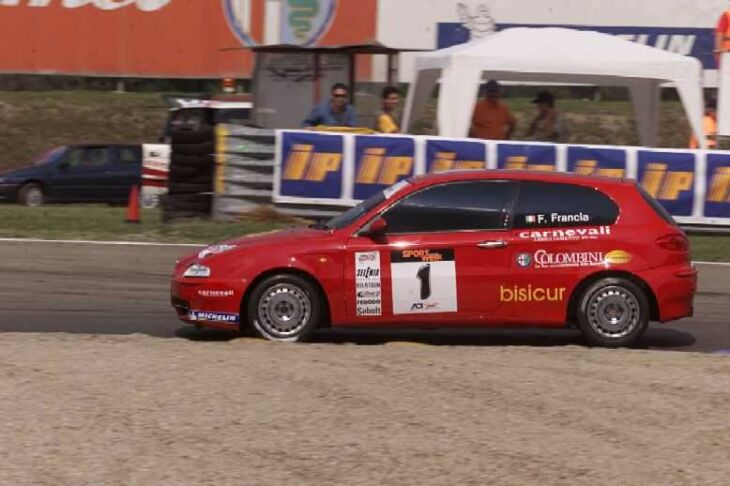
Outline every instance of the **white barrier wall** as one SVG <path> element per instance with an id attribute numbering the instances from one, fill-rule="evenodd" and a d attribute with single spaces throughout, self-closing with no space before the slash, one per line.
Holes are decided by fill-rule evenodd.
<path id="1" fill-rule="evenodd" d="M 402 179 L 421 174 L 457 169 L 520 169 L 569 172 L 631 178 L 636 180 L 670 212 L 678 222 L 685 224 L 730 225 L 730 152 L 665 149 L 649 149 L 636 147 L 573 145 L 519 142 L 491 142 L 469 139 L 449 139 L 437 137 L 334 134 L 305 131 L 277 131 L 273 199 L 275 203 L 291 203 L 313 205 L 350 206 Z"/>

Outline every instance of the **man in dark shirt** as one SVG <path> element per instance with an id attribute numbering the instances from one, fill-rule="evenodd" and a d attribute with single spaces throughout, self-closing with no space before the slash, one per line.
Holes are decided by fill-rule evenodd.
<path id="1" fill-rule="evenodd" d="M 328 126 L 336 126 L 355 127 L 357 122 L 355 110 L 353 106 L 348 103 L 349 93 L 347 86 L 342 83 L 336 83 L 331 90 L 331 98 L 316 105 L 312 110 L 308 117 L 304 120 L 303 125 L 311 127 L 323 125 Z"/>

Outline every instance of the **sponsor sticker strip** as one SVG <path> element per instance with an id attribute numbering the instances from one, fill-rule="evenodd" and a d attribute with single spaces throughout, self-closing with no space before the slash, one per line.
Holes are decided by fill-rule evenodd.
<path id="1" fill-rule="evenodd" d="M 382 299 L 380 253 L 377 250 L 372 252 L 359 252 L 355 253 L 355 268 L 356 316 L 380 316 L 382 313 Z"/>

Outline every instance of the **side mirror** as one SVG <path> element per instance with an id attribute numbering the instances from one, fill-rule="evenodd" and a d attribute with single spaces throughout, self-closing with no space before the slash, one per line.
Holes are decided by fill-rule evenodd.
<path id="1" fill-rule="evenodd" d="M 364 230 L 361 234 L 369 237 L 373 239 L 378 239 L 384 237 L 386 233 L 387 227 L 387 221 L 384 219 L 379 217 L 371 222 L 368 228 Z"/>

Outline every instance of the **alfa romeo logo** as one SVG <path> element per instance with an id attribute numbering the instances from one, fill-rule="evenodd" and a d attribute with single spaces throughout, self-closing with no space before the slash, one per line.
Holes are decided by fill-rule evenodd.
<path id="1" fill-rule="evenodd" d="M 307 46 L 315 44 L 326 34 L 335 16 L 337 7 L 337 0 L 283 0 L 275 5 L 280 5 L 280 43 Z M 265 23 L 263 18 L 252 18 L 252 3 L 257 0 L 222 0 L 224 12 L 229 26 L 241 43 L 247 46 L 256 46 L 262 43 L 263 39 L 255 39 L 251 34 L 252 25 L 256 23 Z"/>
<path id="2" fill-rule="evenodd" d="M 532 262 L 532 258 L 530 254 L 526 253 L 523 253 L 518 255 L 516 260 L 518 265 L 523 268 L 526 268 L 530 266 Z"/>

